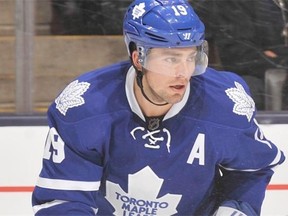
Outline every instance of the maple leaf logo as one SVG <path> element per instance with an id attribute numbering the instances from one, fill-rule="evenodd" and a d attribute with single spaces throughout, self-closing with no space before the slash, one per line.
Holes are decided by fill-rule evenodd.
<path id="1" fill-rule="evenodd" d="M 133 19 L 134 21 L 137 17 L 137 19 L 141 17 L 145 12 L 145 3 L 143 2 L 144 3 L 140 3 L 140 4 L 135 6 L 133 9 L 132 13 Z"/>
<path id="2" fill-rule="evenodd" d="M 251 119 L 255 110 L 255 104 L 252 98 L 248 95 L 243 87 L 240 83 L 234 81 L 236 88 L 230 88 L 226 90 L 225 91 L 227 95 L 235 104 L 233 108 L 233 112 L 239 115 L 243 115 L 247 117 L 248 121 L 250 122 Z"/>
<path id="3" fill-rule="evenodd" d="M 139 216 L 150 215 L 166 215 L 164 216 L 176 214 L 177 212 L 176 208 L 180 201 L 182 195 L 170 194 L 157 198 L 158 194 L 160 190 L 164 180 L 159 178 L 152 170 L 149 165 L 138 172 L 134 174 L 130 174 L 128 178 L 128 193 L 122 190 L 122 189 L 119 185 L 109 181 L 107 181 L 106 188 L 106 198 L 113 206 L 115 210 L 113 215 L 135 215 Z"/>
<path id="4" fill-rule="evenodd" d="M 56 106 L 57 109 L 65 116 L 68 109 L 71 108 L 79 106 L 85 104 L 85 100 L 81 96 L 86 92 L 90 85 L 90 83 L 84 82 L 78 82 L 78 80 L 74 80 L 76 81 L 71 82 L 55 100 Z"/>

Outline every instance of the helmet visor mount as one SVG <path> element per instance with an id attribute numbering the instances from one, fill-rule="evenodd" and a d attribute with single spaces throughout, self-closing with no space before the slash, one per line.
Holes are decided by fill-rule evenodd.
<path id="1" fill-rule="evenodd" d="M 146 70 L 166 76 L 175 77 L 184 77 L 190 79 L 190 77 L 204 73 L 208 64 L 208 55 L 207 57 L 208 46 L 205 40 L 200 46 L 182 47 L 173 47 L 165 48 L 159 47 L 147 48 L 143 46 L 137 46 L 139 57 L 139 61 Z"/>

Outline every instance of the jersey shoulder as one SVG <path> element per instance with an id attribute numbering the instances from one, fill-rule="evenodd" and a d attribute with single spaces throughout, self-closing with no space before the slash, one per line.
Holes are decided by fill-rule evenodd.
<path id="1" fill-rule="evenodd" d="M 110 112 L 123 109 L 126 100 L 125 85 L 126 73 L 131 65 L 127 60 L 126 62 L 122 62 L 108 66 L 82 74 L 65 87 L 63 91 L 56 98 L 49 108 L 49 112 L 56 116 L 64 122 L 76 122 L 88 118 L 94 117 L 97 115 L 103 115 Z"/>
<path id="2" fill-rule="evenodd" d="M 230 127 L 243 128 L 250 127 L 252 119 L 255 117 L 256 111 L 255 104 L 250 93 L 249 87 L 243 79 L 238 75 L 234 73 L 225 71 L 218 71 L 207 67 L 207 70 L 204 74 L 194 78 L 191 83 L 192 92 L 191 92 L 194 103 L 198 110 L 197 117 L 204 121 L 212 122 L 218 124 Z"/>

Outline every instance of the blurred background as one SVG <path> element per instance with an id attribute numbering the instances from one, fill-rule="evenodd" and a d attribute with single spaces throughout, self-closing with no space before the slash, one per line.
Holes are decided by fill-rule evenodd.
<path id="1" fill-rule="evenodd" d="M 0 0 L 0 114 L 6 114 L 29 115 L 45 113 L 48 106 L 62 89 L 73 79 L 79 74 L 108 64 L 117 61 L 127 59 L 126 49 L 121 34 L 121 21 L 124 10 L 130 1 L 106 1 L 84 0 Z"/>
<path id="2" fill-rule="evenodd" d="M 12 114 L 22 115 L 45 114 L 48 106 L 62 89 L 73 79 L 81 73 L 115 62 L 128 59 L 122 36 L 122 20 L 125 10 L 131 1 L 125 0 L 112 1 L 92 0 L 0 0 L 0 114 Z M 209 57 L 210 65 L 220 70 L 228 70 L 237 73 L 245 79 L 250 86 L 252 95 L 259 111 L 281 111 L 288 110 L 287 83 L 288 47 L 287 0 L 189 0 L 206 25 L 206 37 L 209 43 Z"/>

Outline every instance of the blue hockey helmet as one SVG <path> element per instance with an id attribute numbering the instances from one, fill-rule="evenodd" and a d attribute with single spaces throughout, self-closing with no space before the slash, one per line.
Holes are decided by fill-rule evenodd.
<path id="1" fill-rule="evenodd" d="M 148 50 L 152 48 L 171 48 L 196 47 L 200 51 L 197 58 L 200 62 L 195 64 L 202 69 L 195 71 L 194 76 L 204 72 L 208 63 L 207 51 L 208 52 L 207 44 L 204 38 L 205 29 L 204 25 L 191 6 L 186 0 L 136 0 L 131 3 L 126 12 L 123 24 L 123 32 L 128 52 L 130 56 L 130 46 L 132 42 L 136 45 L 139 55 L 140 61 L 144 62 Z"/>

